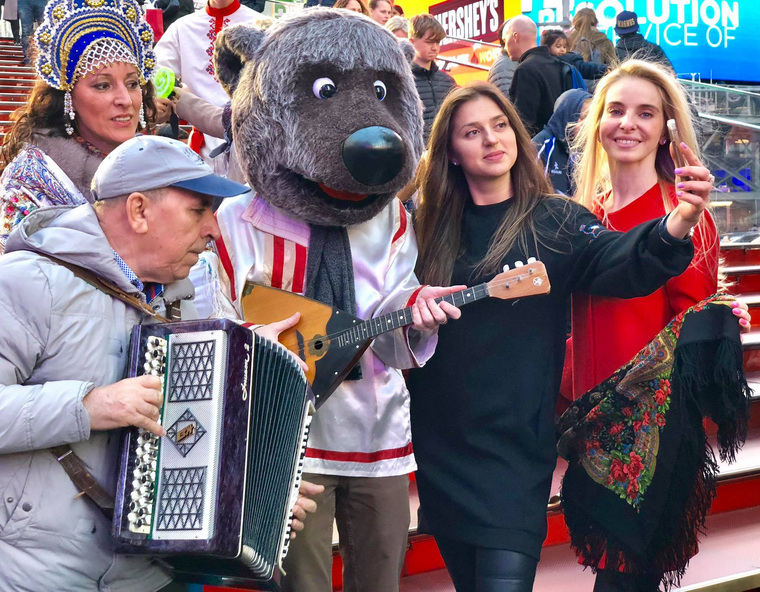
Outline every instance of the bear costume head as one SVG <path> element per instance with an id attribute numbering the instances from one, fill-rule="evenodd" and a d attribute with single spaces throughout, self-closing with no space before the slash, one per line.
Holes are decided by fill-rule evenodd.
<path id="1" fill-rule="evenodd" d="M 267 202 L 312 225 L 347 226 L 367 221 L 381 211 L 412 178 L 423 149 L 422 111 L 408 60 L 393 34 L 362 15 L 339 9 L 312 8 L 280 20 L 266 30 L 247 25 L 237 25 L 222 30 L 216 42 L 215 64 L 217 76 L 232 99 L 232 131 L 241 165 L 252 188 Z"/>

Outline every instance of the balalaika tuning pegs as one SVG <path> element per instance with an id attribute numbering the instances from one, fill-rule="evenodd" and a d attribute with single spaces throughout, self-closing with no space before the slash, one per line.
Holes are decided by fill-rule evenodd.
<path id="1" fill-rule="evenodd" d="M 536 263 L 537 259 L 534 257 L 530 257 L 527 259 L 527 263 L 529 264 Z"/>
<path id="2" fill-rule="evenodd" d="M 515 261 L 514 265 L 516 269 L 524 266 L 524 263 L 521 261 Z"/>
<path id="3" fill-rule="evenodd" d="M 503 272 L 505 272 L 509 271 L 510 267 L 508 264 L 505 264 L 503 267 Z"/>

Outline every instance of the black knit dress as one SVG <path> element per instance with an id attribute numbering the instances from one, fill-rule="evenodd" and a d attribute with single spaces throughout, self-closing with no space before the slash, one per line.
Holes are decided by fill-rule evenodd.
<path id="1" fill-rule="evenodd" d="M 437 351 L 425 367 L 412 371 L 409 377 L 413 441 L 418 467 L 417 478 L 421 507 L 421 531 L 478 546 L 518 551 L 538 559 L 546 531 L 546 508 L 556 460 L 554 410 L 562 371 L 570 294 L 575 290 L 616 297 L 643 296 L 686 268 L 694 252 L 690 242 L 673 246 L 663 240 L 658 220 L 647 222 L 624 234 L 606 230 L 588 210 L 572 202 L 546 197 L 535 212 L 536 237 L 529 236 L 527 254 L 514 247 L 502 261 L 511 266 L 532 256 L 544 261 L 552 288 L 549 295 L 510 301 L 488 298 L 462 307 L 462 319 L 440 327 Z M 451 283 L 473 285 L 491 278 L 473 277 L 474 266 L 484 255 L 495 231 L 513 201 L 480 207 L 470 203 L 465 208 L 462 232 L 462 252 L 456 262 Z"/>

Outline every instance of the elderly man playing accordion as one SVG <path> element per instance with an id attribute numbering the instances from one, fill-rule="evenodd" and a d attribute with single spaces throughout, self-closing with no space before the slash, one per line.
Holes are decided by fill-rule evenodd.
<path id="1" fill-rule="evenodd" d="M 164 298 L 179 281 L 185 280 L 207 243 L 220 235 L 213 211 L 218 199 L 239 194 L 249 189 L 217 176 L 185 145 L 163 137 L 137 137 L 119 146 L 103 162 L 92 181 L 94 204 L 38 209 L 25 218 L 10 237 L 0 263 L 0 459 L 0 590 L 103 590 L 136 591 L 175 590 L 170 571 L 149 557 L 116 555 L 109 521 L 90 495 L 82 495 L 62 464 L 74 462 L 92 477 L 94 489 L 112 497 L 115 488 L 119 441 L 117 428 L 133 425 L 163 436 L 166 430 L 157 422 L 162 401 L 159 378 L 147 375 L 123 380 L 131 329 L 165 312 Z M 279 332 L 298 321 L 297 316 L 256 330 L 275 341 Z M 306 513 L 314 509 L 313 501 L 301 497 L 296 505 L 294 529 L 299 530 Z M 63 455 L 51 454 L 51 447 L 70 446 Z M 312 494 L 321 489 L 306 483 L 301 490 Z"/>

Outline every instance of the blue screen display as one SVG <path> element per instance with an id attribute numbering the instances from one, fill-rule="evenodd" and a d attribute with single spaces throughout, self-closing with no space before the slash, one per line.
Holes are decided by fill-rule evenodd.
<path id="1" fill-rule="evenodd" d="M 594 8 L 599 22 L 599 28 L 615 43 L 618 38 L 614 31 L 615 15 L 624 10 L 634 11 L 638 16 L 640 32 L 647 40 L 661 45 L 680 77 L 700 76 L 702 81 L 718 80 L 760 82 L 760 0 L 597 0 L 578 2 L 570 1 L 570 19 L 576 10 L 585 7 Z M 538 23 L 561 20 L 561 0 L 522 0 L 524 13 Z"/>

